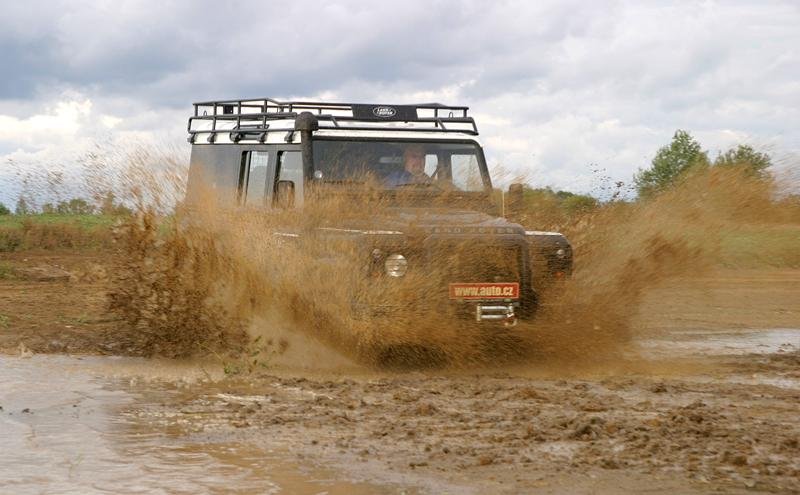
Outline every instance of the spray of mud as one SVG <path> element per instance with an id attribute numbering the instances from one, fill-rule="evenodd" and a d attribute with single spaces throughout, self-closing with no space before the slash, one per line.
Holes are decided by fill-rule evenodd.
<path id="1" fill-rule="evenodd" d="M 718 167 L 693 173 L 672 189 L 648 201 L 609 204 L 565 229 L 577 252 L 574 276 L 563 288 L 562 292 L 551 297 L 553 303 L 544 310 L 532 331 L 534 346 L 548 356 L 579 363 L 589 364 L 616 359 L 616 352 L 638 334 L 633 322 L 641 310 L 644 293 L 670 278 L 691 279 L 733 261 L 738 253 L 731 252 L 730 238 L 744 239 L 755 226 L 759 232 L 769 226 L 794 229 L 800 221 L 800 213 L 791 201 L 777 199 L 775 183 L 750 176 L 742 170 Z M 761 234 L 754 239 L 763 251 L 789 249 L 771 245 L 775 240 Z"/>
<path id="2" fill-rule="evenodd" d="M 542 360 L 583 365 L 611 360 L 637 332 L 632 325 L 645 292 L 670 277 L 698 275 L 718 264 L 724 255 L 724 235 L 744 225 L 798 223 L 797 206 L 776 200 L 773 184 L 733 170 L 714 169 L 694 174 L 673 189 L 649 201 L 610 203 L 564 227 L 576 253 L 574 276 L 541 291 L 538 317 L 509 330 L 486 329 L 447 309 L 442 294 L 447 285 L 448 251 L 397 281 L 382 276 L 384 254 L 403 247 L 411 267 L 423 261 L 417 255 L 419 237 L 382 228 L 392 212 L 378 196 L 338 194 L 307 202 L 302 214 L 296 210 L 235 212 L 218 202 L 214 193 L 206 190 L 169 220 L 143 207 L 117 233 L 118 256 L 111 306 L 126 320 L 142 353 L 175 356 L 206 354 L 287 355 L 299 365 L 314 366 L 335 355 L 371 365 L 440 364 L 464 368 L 515 360 Z M 493 264 L 485 252 L 468 253 L 470 247 L 461 245 L 457 254 Z M 414 195 L 398 200 L 413 203 Z"/>

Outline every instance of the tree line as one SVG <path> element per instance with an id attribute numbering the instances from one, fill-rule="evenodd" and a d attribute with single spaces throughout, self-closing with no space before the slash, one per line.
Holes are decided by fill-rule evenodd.
<path id="1" fill-rule="evenodd" d="M 739 167 L 752 177 L 765 178 L 769 176 L 768 170 L 772 165 L 771 157 L 767 153 L 759 152 L 749 145 L 741 144 L 717 155 L 712 161 L 707 152 L 689 132 L 679 129 L 674 134 L 670 143 L 658 149 L 648 168 L 639 168 L 633 179 L 633 183 L 640 199 L 646 199 L 668 189 L 679 181 L 688 173 L 713 167 Z M 130 213 L 128 208 L 118 202 L 111 191 L 94 203 L 81 198 L 75 198 L 54 203 L 46 203 L 39 209 L 29 205 L 23 195 L 19 198 L 14 213 L 21 215 L 40 213 L 51 214 L 96 214 L 119 215 Z M 527 186 L 524 190 L 524 202 L 527 207 L 556 209 L 568 216 L 592 210 L 601 204 L 600 200 L 588 194 L 579 194 L 549 188 L 534 188 Z M 13 212 L 0 202 L 0 215 L 7 215 Z M 610 198 L 615 201 L 619 196 L 619 190 Z M 618 190 L 624 183 L 617 183 Z"/>
<path id="2" fill-rule="evenodd" d="M 20 215 L 47 214 L 72 215 L 96 215 L 94 214 L 117 216 L 131 214 L 130 208 L 118 202 L 113 192 L 108 191 L 94 202 L 80 197 L 53 202 L 44 203 L 38 208 L 28 202 L 24 195 L 21 195 L 17 201 L 13 214 Z M 0 215 L 10 215 L 12 212 L 8 207 L 0 202 Z"/>
<path id="3" fill-rule="evenodd" d="M 670 144 L 662 147 L 658 150 L 649 167 L 645 169 L 640 169 L 634 176 L 634 183 L 640 198 L 646 198 L 668 189 L 688 173 L 713 167 L 738 167 L 753 177 L 764 178 L 768 177 L 768 170 L 772 165 L 771 158 L 768 154 L 757 151 L 749 145 L 741 144 L 718 155 L 713 161 L 709 159 L 707 151 L 703 150 L 701 145 L 687 131 L 678 129 L 675 133 Z"/>
<path id="4" fill-rule="evenodd" d="M 769 169 L 772 165 L 771 157 L 766 153 L 758 151 L 749 145 L 741 144 L 718 154 L 713 160 L 709 158 L 709 153 L 688 131 L 678 129 L 674 134 L 670 143 L 658 149 L 648 167 L 639 169 L 633 176 L 633 185 L 639 199 L 647 199 L 672 187 L 690 172 L 703 170 L 712 167 L 736 167 L 753 177 L 764 179 L 769 178 Z M 526 208 L 557 208 L 567 216 L 592 210 L 601 204 L 600 200 L 592 195 L 580 194 L 556 190 L 549 187 L 537 188 L 527 186 L 523 189 Z M 609 202 L 621 199 L 625 183 L 617 182 Z"/>

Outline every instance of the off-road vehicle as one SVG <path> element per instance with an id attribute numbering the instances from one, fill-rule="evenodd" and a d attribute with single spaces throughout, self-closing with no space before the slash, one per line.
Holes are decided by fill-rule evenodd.
<path id="1" fill-rule="evenodd" d="M 294 209 L 300 214 L 321 198 L 339 194 L 356 194 L 355 208 L 371 212 L 370 202 L 379 197 L 383 208 L 366 222 L 329 226 L 313 235 L 324 238 L 351 238 L 363 255 L 366 276 L 375 278 L 371 300 L 353 304 L 353 310 L 381 311 L 393 306 L 390 287 L 409 277 L 436 273 L 442 278 L 439 286 L 414 295 L 419 305 L 458 318 L 471 318 L 480 324 L 513 326 L 519 318 L 532 318 L 539 303 L 538 292 L 549 281 L 569 276 L 573 264 L 569 241 L 559 233 L 531 231 L 507 219 L 508 211 L 521 204 L 522 185 L 512 184 L 507 193 L 494 190 L 474 119 L 468 115 L 468 107 L 433 104 L 395 105 L 284 101 L 264 98 L 196 103 L 187 126 L 192 147 L 187 204 L 202 186 L 212 188 L 219 201 L 237 208 Z M 368 185 L 371 193 L 358 196 L 359 187 Z"/>

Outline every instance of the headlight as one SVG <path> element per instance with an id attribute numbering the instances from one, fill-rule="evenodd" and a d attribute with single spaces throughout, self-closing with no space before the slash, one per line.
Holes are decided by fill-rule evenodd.
<path id="1" fill-rule="evenodd" d="M 385 263 L 384 262 L 386 274 L 392 277 L 402 277 L 407 271 L 407 260 L 403 255 L 399 254 L 392 254 L 387 257 Z"/>
<path id="2" fill-rule="evenodd" d="M 563 248 L 559 248 L 555 253 L 558 258 L 562 259 L 565 257 L 566 253 L 566 252 Z"/>

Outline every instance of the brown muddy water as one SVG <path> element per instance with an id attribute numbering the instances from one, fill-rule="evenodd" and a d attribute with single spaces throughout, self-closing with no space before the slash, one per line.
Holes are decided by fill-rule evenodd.
<path id="1" fill-rule="evenodd" d="M 0 493 L 30 494 L 79 493 L 149 494 L 158 493 L 236 493 L 251 494 L 296 493 L 318 494 L 413 493 L 401 488 L 343 480 L 334 473 L 318 467 L 300 465 L 287 461 L 284 453 L 245 442 L 219 440 L 211 442 L 194 439 L 180 421 L 170 423 L 143 421 L 138 411 L 151 406 L 174 403 L 177 394 L 175 386 L 193 381 L 199 371 L 171 365 L 156 365 L 150 360 L 112 357 L 72 357 L 53 355 L 36 355 L 31 357 L 0 356 Z M 148 382 L 158 375 L 161 384 Z"/>
<path id="2" fill-rule="evenodd" d="M 796 401 L 800 394 L 800 379 L 796 365 L 770 365 L 800 351 L 800 329 L 675 332 L 665 337 L 641 340 L 630 350 L 632 371 L 621 376 L 620 370 L 568 373 L 533 367 L 472 373 L 384 373 L 347 370 L 318 372 L 281 363 L 260 376 L 231 380 L 206 364 L 114 357 L 0 356 L 0 493 L 460 493 L 514 493 L 533 490 L 543 493 L 618 493 L 622 491 L 705 493 L 711 490 L 793 492 L 800 473 Z M 679 422 L 659 433 L 657 424 L 686 416 L 691 429 Z M 649 444 L 636 435 L 644 430 L 654 439 Z M 754 447 L 746 443 L 748 436 L 760 436 Z M 733 358 L 736 372 L 723 368 Z M 528 425 L 518 434 L 518 421 Z M 649 364 L 637 368 L 639 357 Z"/>

